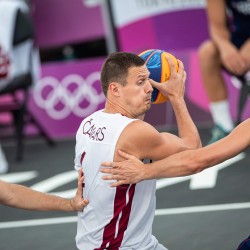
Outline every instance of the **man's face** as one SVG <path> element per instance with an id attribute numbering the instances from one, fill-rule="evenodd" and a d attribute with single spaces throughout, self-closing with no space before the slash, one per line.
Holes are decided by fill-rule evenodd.
<path id="1" fill-rule="evenodd" d="M 122 94 L 122 98 L 123 106 L 125 103 L 125 109 L 135 118 L 144 114 L 145 114 L 146 111 L 150 109 L 151 105 L 151 96 L 153 89 L 149 81 L 149 74 L 150 74 L 146 66 L 144 65 L 140 67 L 133 67 L 129 69 L 127 79 L 127 85 L 121 88 Z"/>

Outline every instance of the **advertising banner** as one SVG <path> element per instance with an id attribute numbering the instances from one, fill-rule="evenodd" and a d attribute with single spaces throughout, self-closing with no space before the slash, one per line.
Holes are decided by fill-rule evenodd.
<path id="1" fill-rule="evenodd" d="M 135 0 L 121 1 L 111 0 L 112 11 L 114 19 L 114 24 L 116 28 L 118 42 L 119 42 L 119 50 L 132 51 L 138 53 L 144 50 L 152 48 L 159 48 L 167 50 L 188 49 L 196 48 L 208 35 L 207 31 L 205 9 L 205 0 Z"/>
<path id="2" fill-rule="evenodd" d="M 105 37 L 104 29 L 100 5 L 87 4 L 82 0 L 69 0 L 65 1 L 59 0 L 31 0 L 31 10 L 34 23 L 37 43 L 40 48 L 48 48 L 71 43 L 89 41 Z"/>
<path id="3" fill-rule="evenodd" d="M 104 58 L 98 58 L 94 59 L 90 59 L 68 62 L 59 62 L 44 64 L 42 66 L 42 74 L 41 78 L 32 91 L 31 96 L 31 100 L 29 106 L 29 110 L 47 132 L 52 138 L 69 137 L 74 136 L 83 118 L 89 115 L 95 111 L 104 107 L 105 98 L 101 91 L 100 76 L 100 71 Z"/>

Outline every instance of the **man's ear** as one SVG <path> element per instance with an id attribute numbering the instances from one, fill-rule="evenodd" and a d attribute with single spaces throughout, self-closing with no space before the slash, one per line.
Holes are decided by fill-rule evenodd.
<path id="1" fill-rule="evenodd" d="M 120 84 L 116 83 L 117 82 L 113 82 L 109 84 L 109 90 L 110 94 L 114 95 L 115 96 L 120 96 Z"/>

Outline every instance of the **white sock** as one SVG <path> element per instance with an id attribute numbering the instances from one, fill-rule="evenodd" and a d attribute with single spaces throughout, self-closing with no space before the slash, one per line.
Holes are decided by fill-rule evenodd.
<path id="1" fill-rule="evenodd" d="M 244 76 L 247 81 L 250 81 L 250 71 L 249 71 L 244 75 L 246 76 Z"/>
<path id="2" fill-rule="evenodd" d="M 226 132 L 230 132 L 234 127 L 234 123 L 231 116 L 230 112 L 229 103 L 226 99 L 222 101 L 210 103 L 210 107 L 211 113 L 214 123 L 222 127 Z"/>
<path id="3" fill-rule="evenodd" d="M 0 146 L 0 174 L 3 174 L 7 172 L 8 170 L 8 163 L 6 159 L 5 155 L 1 147 L 1 144 Z"/>

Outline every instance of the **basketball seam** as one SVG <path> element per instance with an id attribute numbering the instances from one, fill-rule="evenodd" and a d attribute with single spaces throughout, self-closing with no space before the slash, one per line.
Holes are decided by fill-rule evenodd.
<path id="1" fill-rule="evenodd" d="M 152 53 L 151 53 L 145 62 L 146 65 L 148 61 L 158 50 L 156 50 Z"/>

